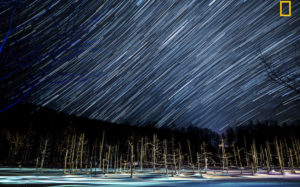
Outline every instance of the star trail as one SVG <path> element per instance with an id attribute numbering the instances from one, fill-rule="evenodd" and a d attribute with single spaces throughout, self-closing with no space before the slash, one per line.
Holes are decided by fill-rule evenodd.
<path id="1" fill-rule="evenodd" d="M 116 1 L 112 0 L 92 1 L 85 0 L 77 1 L 43 0 L 15 1 L 0 1 L 0 48 L 0 69 L 1 111 L 5 111 L 20 103 L 30 103 L 47 107 L 70 114 L 117 123 L 128 123 L 134 125 L 156 124 L 157 127 L 179 127 L 191 125 L 219 130 L 238 124 L 242 124 L 251 119 L 258 120 L 273 119 L 285 122 L 300 118 L 300 94 L 296 92 L 300 87 L 300 63 L 299 59 L 300 45 L 300 1 L 292 1 L 292 17 L 279 17 L 279 0 L 140 0 Z M 269 75 L 273 70 L 286 77 L 286 81 L 295 80 L 289 84 L 294 90 L 285 85 L 272 80 Z M 262 63 L 262 59 L 266 59 L 271 68 Z"/>

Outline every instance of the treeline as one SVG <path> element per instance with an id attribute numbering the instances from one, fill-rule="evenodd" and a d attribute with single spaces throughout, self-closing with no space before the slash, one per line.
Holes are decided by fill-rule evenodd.
<path id="1" fill-rule="evenodd" d="M 294 172 L 296 167 L 300 167 L 300 153 L 299 134 L 300 122 L 296 121 L 290 124 L 279 124 L 275 121 L 253 122 L 251 121 L 246 125 L 229 128 L 221 135 L 211 130 L 191 126 L 179 129 L 155 128 L 155 123 L 143 127 L 131 126 L 126 124 L 122 125 L 76 117 L 60 113 L 44 108 L 37 109 L 31 106 L 19 106 L 19 108 L 0 115 L 1 123 L 1 130 L 0 147 L 1 151 L 0 164 L 6 166 L 35 167 L 41 171 L 45 167 L 64 168 L 65 173 L 90 173 L 97 172 L 106 173 L 127 172 L 133 174 L 137 171 L 148 169 L 165 173 L 169 175 L 179 174 L 184 171 L 190 171 L 201 175 L 209 169 L 221 169 L 224 173 L 232 169 L 239 169 L 241 173 L 250 170 L 254 175 L 259 168 L 264 169 L 269 172 L 275 169 L 283 173 L 287 170 Z"/>
<path id="2" fill-rule="evenodd" d="M 252 169 L 253 173 L 256 173 L 258 168 L 265 168 L 269 172 L 274 169 L 279 169 L 283 175 L 285 168 L 288 168 L 293 174 L 296 167 L 300 167 L 300 145 L 299 141 L 300 137 L 300 121 L 296 120 L 288 124 L 286 123 L 280 124 L 276 121 L 271 120 L 267 120 L 262 122 L 258 121 L 255 124 L 252 120 L 246 125 L 238 126 L 234 128 L 228 128 L 223 136 L 227 144 L 227 150 L 234 154 L 228 154 L 227 156 L 231 163 L 233 165 L 241 167 L 248 167 Z"/>
<path id="3" fill-rule="evenodd" d="M 46 167 L 73 168 L 89 167 L 110 168 L 124 166 L 129 167 L 128 163 L 131 163 L 130 150 L 132 147 L 134 162 L 141 164 L 140 158 L 144 161 L 141 167 L 160 168 L 162 163 L 164 150 L 168 158 L 175 155 L 177 160 L 181 156 L 184 163 L 184 158 L 188 159 L 189 163 L 195 162 L 196 158 L 193 154 L 197 152 L 212 152 L 219 145 L 220 135 L 208 129 L 203 129 L 191 126 L 186 128 L 177 129 L 161 128 L 156 128 L 154 124 L 147 125 L 142 127 L 134 126 L 127 124 L 116 124 L 100 121 L 71 116 L 44 108 L 37 109 L 29 104 L 18 108 L 5 114 L 1 113 L 0 117 L 2 125 L 0 143 L 1 152 L 0 163 L 4 166 L 28 166 L 40 168 Z"/>

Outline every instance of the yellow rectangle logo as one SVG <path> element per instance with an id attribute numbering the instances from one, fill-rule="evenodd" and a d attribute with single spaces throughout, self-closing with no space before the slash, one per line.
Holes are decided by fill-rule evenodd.
<path id="1" fill-rule="evenodd" d="M 290 17 L 291 15 L 291 1 L 280 1 L 280 16 L 283 17 Z M 283 14 L 283 10 L 282 12 L 283 8 L 282 10 L 283 4 L 288 4 L 289 8 L 289 10 L 288 14 Z"/>

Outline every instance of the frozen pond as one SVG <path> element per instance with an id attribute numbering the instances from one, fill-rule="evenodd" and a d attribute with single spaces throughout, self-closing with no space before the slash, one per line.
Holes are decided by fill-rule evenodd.
<path id="1" fill-rule="evenodd" d="M 193 176 L 167 177 L 163 175 L 150 173 L 142 174 L 137 174 L 132 180 L 129 176 L 129 174 L 111 174 L 106 176 L 99 174 L 95 176 L 87 175 L 63 175 L 61 169 L 44 169 L 42 173 L 31 168 L 24 168 L 20 169 L 16 168 L 0 168 L 0 185 L 19 186 L 103 186 L 101 185 L 110 186 L 201 186 L 218 187 L 235 186 L 233 187 L 241 186 L 258 187 L 277 186 L 292 187 L 300 186 L 300 178 L 299 174 L 282 176 L 274 176 L 266 177 L 266 175 L 248 176 L 244 176 L 234 177 L 230 176 L 221 178 L 204 175 L 204 179 L 198 176 Z"/>

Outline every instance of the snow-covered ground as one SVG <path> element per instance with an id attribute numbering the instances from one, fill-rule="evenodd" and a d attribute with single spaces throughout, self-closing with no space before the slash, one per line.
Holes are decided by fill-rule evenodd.
<path id="1" fill-rule="evenodd" d="M 256 187 L 263 186 L 261 187 L 277 186 L 292 187 L 300 186 L 300 170 L 295 174 L 289 174 L 288 171 L 285 175 L 281 175 L 274 171 L 271 175 L 267 175 L 264 171 L 260 171 L 254 176 L 247 172 L 242 175 L 236 170 L 232 170 L 227 174 L 220 171 L 210 171 L 202 177 L 198 174 L 187 174 L 191 172 L 184 171 L 187 173 L 172 177 L 171 175 L 167 176 L 163 174 L 155 173 L 151 172 L 151 170 L 142 172 L 136 172 L 133 179 L 129 174 L 106 174 L 88 175 L 84 174 L 78 175 L 64 175 L 62 169 L 43 169 L 43 173 L 33 168 L 0 168 L 0 185 L 6 185 L 18 186 L 21 184 L 26 184 L 26 186 L 103 186 L 101 185 L 110 186 L 200 186 L 219 187 L 232 186 L 236 187 L 239 186 Z"/>

